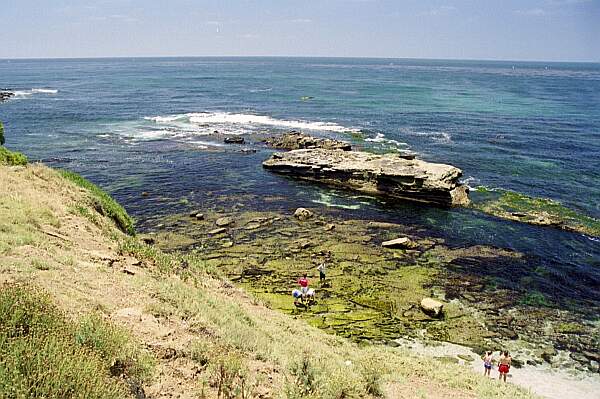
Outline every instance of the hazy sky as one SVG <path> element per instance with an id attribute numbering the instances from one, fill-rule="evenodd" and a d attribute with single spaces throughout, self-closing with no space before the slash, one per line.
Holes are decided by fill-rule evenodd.
<path id="1" fill-rule="evenodd" d="M 0 0 L 0 58 L 35 57 L 160 56 L 192 56 L 247 55 L 340 56 L 493 59 L 528 60 L 567 60 L 600 61 L 600 0 L 473 0 L 443 1 L 409 0 L 213 0 Z"/>

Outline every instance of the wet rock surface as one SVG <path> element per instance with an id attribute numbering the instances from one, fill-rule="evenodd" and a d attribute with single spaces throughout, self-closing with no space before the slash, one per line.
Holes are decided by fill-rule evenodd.
<path id="1" fill-rule="evenodd" d="M 530 197 L 516 192 L 498 189 L 491 190 L 485 187 L 478 187 L 475 191 L 478 200 L 473 203 L 473 207 L 486 213 L 505 219 L 541 226 L 554 228 L 586 234 L 592 236 L 600 237 L 600 220 L 591 217 L 577 212 L 564 206 L 558 202 L 550 199 Z"/>
<path id="2" fill-rule="evenodd" d="M 295 131 L 290 132 L 279 136 L 274 136 L 266 139 L 265 142 L 269 147 L 273 148 L 289 150 L 304 149 L 311 149 L 318 148 L 336 150 L 351 151 L 351 144 L 342 141 L 324 138 L 319 138 L 311 136 Z"/>
<path id="3" fill-rule="evenodd" d="M 234 136 L 230 137 L 226 137 L 223 139 L 224 143 L 229 144 L 243 144 L 245 143 L 245 139 L 243 137 L 239 136 Z"/>
<path id="4" fill-rule="evenodd" d="M 263 162 L 263 167 L 273 172 L 298 178 L 347 188 L 361 192 L 403 200 L 409 200 L 445 206 L 454 206 L 467 205 L 469 201 L 466 187 L 460 184 L 458 180 L 462 174 L 461 170 L 450 165 L 431 163 L 414 159 L 406 159 L 395 154 L 378 155 L 364 152 L 317 149 L 295 150 L 289 152 L 273 154 L 271 158 Z"/>

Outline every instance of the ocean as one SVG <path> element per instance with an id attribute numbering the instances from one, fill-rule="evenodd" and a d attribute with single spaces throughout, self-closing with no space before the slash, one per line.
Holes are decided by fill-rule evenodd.
<path id="1" fill-rule="evenodd" d="M 427 161 L 448 163 L 463 169 L 463 180 L 471 187 L 483 186 L 511 190 L 533 196 L 553 199 L 583 214 L 600 219 L 600 64 L 384 59 L 288 58 L 123 58 L 105 59 L 0 60 L 0 88 L 12 89 L 17 95 L 0 106 L 0 118 L 5 124 L 7 145 L 49 165 L 79 172 L 111 193 L 137 221 L 138 231 L 154 230 L 162 216 L 195 208 L 227 209 L 243 206 L 245 210 L 272 208 L 289 211 L 298 206 L 314 207 L 349 217 L 393 221 L 416 226 L 430 236 L 443 237 L 450 246 L 489 245 L 520 251 L 545 272 L 511 284 L 528 284 L 541 292 L 600 305 L 600 241 L 585 235 L 498 219 L 471 209 L 441 209 L 407 203 L 387 203 L 382 200 L 287 179 L 264 171 L 260 164 L 272 153 L 255 138 L 296 129 L 311 134 L 353 141 L 356 145 L 375 151 L 411 150 Z M 243 147 L 222 144 L 226 135 L 244 135 L 249 139 Z M 264 197 L 279 199 L 265 203 Z"/>

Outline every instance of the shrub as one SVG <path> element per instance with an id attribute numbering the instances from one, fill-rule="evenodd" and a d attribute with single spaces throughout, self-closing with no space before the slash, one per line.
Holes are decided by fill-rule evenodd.
<path id="1" fill-rule="evenodd" d="M 0 145 L 4 145 L 5 143 L 4 131 L 4 127 L 2 121 L 0 121 Z"/>
<path id="2" fill-rule="evenodd" d="M 58 398 L 71 397 L 118 398 L 126 397 L 127 389 L 122 380 L 110 378 L 107 364 L 98 353 L 76 343 L 73 334 L 75 326 L 51 302 L 46 294 L 32 288 L 15 285 L 5 285 L 0 288 L 0 397 L 7 398 L 30 397 Z"/>
<path id="3" fill-rule="evenodd" d="M 110 367 L 110 371 L 113 376 L 125 376 L 140 382 L 147 381 L 152 374 L 154 366 L 154 360 L 149 354 L 139 349 L 132 341 L 128 334 L 119 328 L 105 321 L 98 315 L 88 315 L 81 319 L 75 333 L 75 339 L 78 344 L 88 348 L 100 355 Z"/>
<path id="4" fill-rule="evenodd" d="M 217 398 L 232 399 L 237 398 L 246 399 L 252 396 L 253 385 L 248 382 L 248 373 L 247 366 L 241 356 L 235 352 L 221 353 L 217 358 L 212 368 L 213 383 L 217 390 Z"/>
<path id="5" fill-rule="evenodd" d="M 318 372 L 313 365 L 308 353 L 306 353 L 300 359 L 290 364 L 290 371 L 294 379 L 292 382 L 287 384 L 286 389 L 286 396 L 289 398 L 299 398 L 314 395 L 317 393 L 319 387 Z"/>
<path id="6" fill-rule="evenodd" d="M 528 293 L 523 296 L 520 301 L 521 304 L 531 306 L 549 306 L 548 301 L 544 294 L 538 291 L 533 291 Z"/>
<path id="7" fill-rule="evenodd" d="M 27 157 L 23 154 L 18 152 L 14 152 L 9 150 L 4 147 L 0 146 L 0 165 L 17 166 L 22 165 L 26 165 L 28 162 Z"/>
<path id="8" fill-rule="evenodd" d="M 120 230 L 129 235 L 135 235 L 134 222 L 132 218 L 127 213 L 123 207 L 119 204 L 108 194 L 97 186 L 78 174 L 73 172 L 63 170 L 59 172 L 63 177 L 88 191 L 92 197 L 93 203 L 93 207 L 100 213 L 107 216 L 112 219 Z"/>
<path id="9" fill-rule="evenodd" d="M 361 374 L 366 392 L 375 397 L 383 397 L 384 395 L 381 378 L 390 371 L 385 368 L 385 358 L 373 356 L 364 356 L 359 363 L 359 370 Z"/>

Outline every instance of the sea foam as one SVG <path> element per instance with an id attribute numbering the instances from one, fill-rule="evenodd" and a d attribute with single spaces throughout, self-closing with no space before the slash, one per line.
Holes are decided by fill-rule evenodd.
<path id="1" fill-rule="evenodd" d="M 26 98 L 30 97 L 35 94 L 57 94 L 58 90 L 56 89 L 40 88 L 33 88 L 29 90 L 19 90 L 14 92 L 14 98 Z"/>
<path id="2" fill-rule="evenodd" d="M 387 138 L 383 133 L 377 133 L 375 137 L 373 138 L 366 138 L 365 141 L 370 142 L 380 143 L 391 144 L 400 147 L 408 147 L 408 143 L 399 142 L 399 141 Z"/>
<path id="3" fill-rule="evenodd" d="M 146 117 L 145 120 L 151 120 L 158 123 L 170 123 L 187 119 L 190 123 L 202 125 L 210 124 L 236 126 L 252 128 L 252 127 L 267 126 L 306 130 L 336 132 L 336 133 L 359 132 L 359 129 L 346 127 L 332 122 L 311 121 L 299 120 L 289 120 L 273 118 L 269 116 L 252 114 L 220 112 L 205 112 L 201 113 L 193 113 L 165 116 Z"/>

